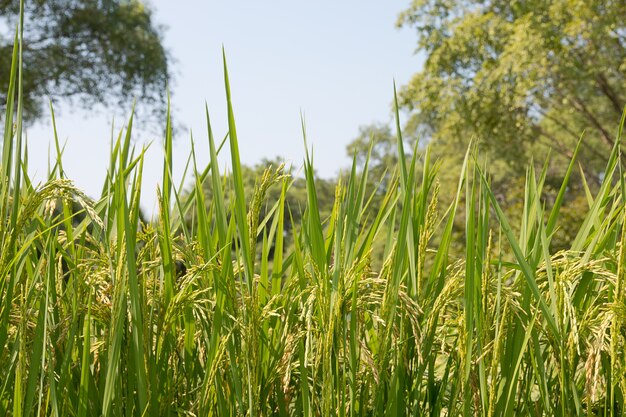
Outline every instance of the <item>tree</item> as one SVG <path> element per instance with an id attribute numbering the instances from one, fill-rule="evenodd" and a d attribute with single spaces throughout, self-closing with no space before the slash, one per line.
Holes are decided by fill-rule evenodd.
<path id="1" fill-rule="evenodd" d="M 358 136 L 347 145 L 346 150 L 349 157 L 356 158 L 357 166 L 364 167 L 369 154 L 367 184 L 366 195 L 373 195 L 370 207 L 372 214 L 377 212 L 388 188 L 398 174 L 397 170 L 398 158 L 397 136 L 388 124 L 380 123 L 374 123 L 360 127 Z M 415 144 L 414 137 L 404 142 L 404 148 L 407 166 L 410 165 Z"/>
<path id="2" fill-rule="evenodd" d="M 626 8 L 622 0 L 556 0 L 547 2 L 540 0 L 518 1 L 500 0 L 486 1 L 414 0 L 408 9 L 401 13 L 398 24 L 415 28 L 418 35 L 418 49 L 426 53 L 424 68 L 414 75 L 401 94 L 402 105 L 412 114 L 407 128 L 425 132 L 439 151 L 447 154 L 463 150 L 472 136 L 478 136 L 484 149 L 494 159 L 505 161 L 510 170 L 517 171 L 526 164 L 530 155 L 544 155 L 547 146 L 566 159 L 570 157 L 575 143 L 583 130 L 587 132 L 581 159 L 589 176 L 599 178 L 615 138 L 614 132 L 626 103 Z"/>
<path id="3" fill-rule="evenodd" d="M 39 117 L 48 99 L 67 99 L 85 106 L 119 104 L 130 104 L 134 97 L 154 110 L 163 111 L 166 85 L 169 78 L 168 55 L 162 44 L 161 29 L 153 23 L 151 10 L 138 0 L 36 0 L 25 2 L 24 63 L 24 108 L 29 120 Z M 5 27 L 14 28 L 19 14 L 19 0 L 0 0 L 0 18 Z M 14 39 L 13 31 L 0 38 L 0 74 L 9 74 L 11 63 L 11 51 Z M 5 105 L 9 79 L 4 77 L 0 79 L 0 104 Z"/>
<path id="4" fill-rule="evenodd" d="M 520 215 L 524 196 L 517 191 L 524 182 L 527 164 L 533 160 L 540 167 L 547 154 L 551 152 L 551 164 L 546 178 L 545 197 L 549 201 L 554 198 L 580 135 L 585 132 L 579 159 L 586 181 L 578 171 L 573 174 L 562 214 L 570 221 L 572 230 L 560 229 L 552 244 L 566 248 L 586 208 L 585 184 L 593 188 L 600 183 L 626 101 L 626 9 L 622 0 L 555 0 L 548 2 L 540 0 L 517 1 L 499 0 L 413 0 L 410 6 L 400 14 L 397 25 L 415 28 L 418 36 L 417 49 L 426 55 L 424 65 L 400 91 L 400 105 L 409 115 L 404 131 L 405 138 L 419 138 L 430 144 L 435 158 L 440 159 L 441 200 L 453 195 L 463 157 L 471 139 L 477 140 L 481 157 L 488 162 L 493 188 L 508 216 L 515 224 Z"/>
<path id="5" fill-rule="evenodd" d="M 259 182 L 266 171 L 276 173 L 279 168 L 285 179 L 290 185 L 285 196 L 285 203 L 284 244 L 285 248 L 290 248 L 293 244 L 293 236 L 300 231 L 293 229 L 302 223 L 302 218 L 307 206 L 307 198 L 306 180 L 290 165 L 286 167 L 280 157 L 272 159 L 264 159 L 253 166 L 241 165 L 244 190 L 249 205 L 260 188 Z M 324 221 L 330 216 L 334 204 L 336 181 L 332 179 L 325 179 L 316 176 L 315 181 L 320 218 Z M 260 220 L 264 220 L 275 202 L 279 201 L 282 191 L 282 181 L 277 181 L 268 187 L 258 213 Z M 224 199 L 226 207 L 230 207 L 234 202 L 235 197 L 232 185 L 233 176 L 227 173 L 225 180 L 227 185 L 224 189 Z M 203 182 L 203 190 L 206 200 L 207 210 L 212 210 L 213 200 L 213 192 L 210 177 Z M 190 224 L 195 221 L 195 210 L 190 210 L 186 223 Z M 189 189 L 182 198 L 189 198 L 192 193 Z M 258 236 L 258 240 L 262 240 L 263 236 Z"/>
<path id="6" fill-rule="evenodd" d="M 359 127 L 359 135 L 349 143 L 346 149 L 348 156 L 355 157 L 358 164 L 363 167 L 369 153 L 369 179 L 376 182 L 380 181 L 384 175 L 388 177 L 392 173 L 388 171 L 396 165 L 398 160 L 397 153 L 397 137 L 388 124 L 377 123 Z"/>

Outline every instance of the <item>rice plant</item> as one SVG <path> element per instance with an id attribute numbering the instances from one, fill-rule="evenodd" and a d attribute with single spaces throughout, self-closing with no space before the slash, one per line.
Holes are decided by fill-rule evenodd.
<path id="1" fill-rule="evenodd" d="M 207 111 L 207 144 L 211 155 L 208 167 L 199 167 L 192 149 L 189 172 L 194 184 L 189 192 L 173 185 L 172 132 L 169 113 L 165 122 L 164 158 L 157 219 L 145 223 L 140 216 L 141 181 L 145 150 L 132 146 L 133 116 L 112 141 L 110 163 L 100 196 L 94 201 L 75 188 L 64 172 L 62 151 L 53 128 L 57 156 L 45 183 L 36 186 L 28 177 L 27 148 L 22 136 L 21 27 L 16 33 L 6 112 L 0 178 L 0 416 L 153 416 L 170 415 L 215 416 L 619 416 L 626 412 L 626 270 L 625 185 L 620 144 L 622 122 L 598 193 L 590 194 L 587 216 L 569 250 L 553 253 L 550 242 L 559 225 L 559 213 L 576 160 L 576 150 L 555 203 L 548 207 L 541 197 L 548 164 L 540 171 L 527 167 L 522 221 L 514 230 L 490 189 L 488 168 L 471 148 L 467 153 L 450 206 L 440 203 L 436 167 L 427 149 L 407 159 L 398 121 L 398 162 L 378 209 L 371 208 L 373 192 L 367 187 L 368 169 L 353 162 L 349 175 L 337 185 L 332 214 L 320 217 L 311 155 L 307 152 L 303 167 L 308 201 L 301 222 L 290 227 L 294 244 L 289 250 L 283 242 L 295 208 L 284 204 L 293 180 L 281 166 L 267 169 L 251 196 L 244 193 L 235 119 L 225 58 L 224 79 L 229 128 L 223 142 L 215 138 Z M 453 224 L 460 212 L 465 220 L 465 254 L 452 257 Z M 230 148 L 232 176 L 220 171 L 216 157 L 226 141 Z M 380 269 L 372 266 L 372 251 L 381 244 L 385 259 Z M 268 187 L 281 187 L 279 200 L 266 199 Z M 211 199 L 205 193 L 204 183 L 211 184 Z"/>

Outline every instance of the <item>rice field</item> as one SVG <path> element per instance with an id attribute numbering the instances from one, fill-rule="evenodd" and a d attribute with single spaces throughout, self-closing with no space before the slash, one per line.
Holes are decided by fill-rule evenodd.
<path id="1" fill-rule="evenodd" d="M 64 170 L 62 151 L 53 128 L 56 155 L 45 184 L 33 184 L 28 175 L 27 147 L 22 139 L 21 48 L 16 41 L 5 116 L 0 181 L 0 415 L 15 416 L 404 416 L 624 416 L 626 385 L 626 189 L 620 144 L 622 122 L 598 192 L 589 191 L 587 215 L 568 251 L 553 252 L 550 241 L 560 226 L 559 214 L 571 173 L 577 168 L 576 149 L 555 202 L 548 206 L 541 197 L 548 164 L 540 171 L 527 167 L 521 223 L 510 224 L 489 187 L 489 173 L 472 148 L 468 150 L 451 205 L 439 200 L 437 166 L 428 152 L 405 152 L 398 121 L 398 165 L 376 211 L 370 205 L 376 191 L 368 188 L 368 165 L 356 166 L 337 185 L 332 213 L 322 218 L 318 205 L 312 155 L 303 160 L 308 200 L 300 223 L 290 226 L 295 208 L 285 204 L 293 179 L 281 166 L 268 168 L 252 195 L 245 195 L 227 67 L 224 59 L 224 81 L 228 110 L 228 135 L 214 137 L 207 111 L 207 138 L 194 144 L 210 148 L 210 165 L 198 166 L 193 150 L 187 172 L 192 188 L 175 187 L 172 180 L 172 131 L 169 115 L 165 121 L 163 168 L 157 219 L 144 223 L 139 211 L 144 150 L 133 147 L 133 117 L 112 141 L 109 167 L 100 196 L 93 200 L 74 187 Z M 464 254 L 452 255 L 453 224 L 464 218 Z M 232 173 L 220 172 L 216 158 L 224 145 L 230 148 Z M 372 251 L 382 244 L 383 266 L 373 267 Z M 269 187 L 280 187 L 280 199 L 270 202 L 265 196 Z M 285 246 L 286 230 L 290 230 L 293 245 Z"/>

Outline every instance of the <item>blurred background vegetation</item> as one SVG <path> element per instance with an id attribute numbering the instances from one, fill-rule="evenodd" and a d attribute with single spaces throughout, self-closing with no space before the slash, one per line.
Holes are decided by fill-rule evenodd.
<path id="1" fill-rule="evenodd" d="M 553 1 L 477 1 L 415 0 L 399 14 L 397 25 L 413 28 L 417 37 L 416 50 L 426 54 L 425 64 L 399 92 L 401 109 L 409 116 L 402 128 L 407 147 L 421 153 L 430 145 L 434 158 L 440 162 L 440 196 L 444 207 L 449 204 L 454 193 L 463 157 L 471 141 L 477 142 L 485 164 L 489 166 L 494 193 L 514 225 L 522 215 L 523 193 L 527 164 L 533 162 L 539 170 L 549 157 L 550 161 L 543 198 L 549 203 L 554 201 L 577 141 L 584 136 L 578 161 L 580 169 L 573 173 L 562 214 L 565 220 L 552 241 L 553 249 L 564 249 L 573 240 L 588 206 L 587 189 L 593 193 L 602 181 L 604 168 L 614 142 L 615 131 L 626 102 L 626 8 L 622 1 L 557 0 Z M 369 187 L 378 187 L 382 196 L 390 183 L 387 167 L 394 167 L 397 159 L 395 131 L 386 124 L 374 122 L 360 128 L 360 133 L 347 147 L 347 154 L 363 164 L 372 142 Z M 294 214 L 305 205 L 304 186 L 296 181 L 288 202 Z M 325 181 L 319 191 L 321 209 L 330 214 L 335 186 Z M 459 249 L 463 242 L 464 217 L 458 216 L 457 223 Z M 270 161 L 266 161 L 248 170 L 260 173 Z"/>
<path id="2" fill-rule="evenodd" d="M 109 0 L 36 0 L 25 2 L 25 18 L 28 23 L 24 29 L 24 65 L 23 84 L 25 120 L 31 123 L 43 116 L 43 110 L 50 99 L 54 101 L 62 99 L 89 109 L 96 105 L 127 108 L 136 99 L 141 100 L 154 116 L 164 116 L 167 97 L 163 95 L 170 77 L 170 58 L 163 45 L 161 28 L 153 22 L 151 9 L 139 1 Z M 5 28 L 0 39 L 0 104 L 6 104 L 15 26 L 20 8 L 20 0 L 0 0 L 0 27 Z"/>
<path id="3" fill-rule="evenodd" d="M 529 161 L 541 167 L 550 153 L 550 162 L 544 195 L 547 202 L 553 201 L 578 138 L 585 134 L 578 165 L 562 213 L 568 219 L 552 241 L 556 249 L 568 246 L 588 205 L 586 187 L 593 193 L 603 178 L 603 170 L 615 137 L 614 131 L 626 102 L 626 8 L 622 0 L 488 1 L 414 0 L 399 12 L 397 26 L 415 29 L 416 51 L 425 54 L 425 62 L 406 85 L 399 87 L 400 106 L 408 120 L 402 128 L 409 156 L 412 151 L 423 153 L 428 145 L 440 166 L 439 186 L 442 203 L 448 204 L 454 190 L 462 159 L 471 140 L 477 142 L 485 163 L 490 167 L 493 190 L 514 225 L 521 212 L 523 197 L 520 193 Z M 25 3 L 30 24 L 25 28 L 24 89 L 26 120 L 40 118 L 45 100 L 64 98 L 81 105 L 128 103 L 134 97 L 149 105 L 156 115 L 164 113 L 166 98 L 162 93 L 171 77 L 171 59 L 162 42 L 163 30 L 153 21 L 150 6 L 137 1 L 101 0 L 40 0 Z M 347 154 L 362 164 L 373 140 L 369 181 L 371 189 L 379 188 L 381 197 L 391 184 L 387 169 L 396 163 L 395 132 L 389 125 L 375 121 L 363 127 L 347 148 Z M 286 201 L 297 225 L 306 200 L 305 183 L 297 176 Z M 330 215 L 337 178 L 318 181 L 321 215 Z M 6 29 L 11 27 L 19 10 L 18 0 L 1 0 L 0 15 Z M 244 168 L 247 188 L 253 188 L 255 179 L 269 164 L 280 165 L 280 157 Z M 3 36 L 0 48 L 0 74 L 9 74 L 12 36 Z M 0 92 L 7 91 L 8 78 L 0 78 Z M 206 182 L 207 196 L 212 192 Z"/>

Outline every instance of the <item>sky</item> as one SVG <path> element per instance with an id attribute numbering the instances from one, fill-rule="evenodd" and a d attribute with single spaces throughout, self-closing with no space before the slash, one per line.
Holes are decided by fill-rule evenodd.
<path id="1" fill-rule="evenodd" d="M 190 0 L 186 1 L 152 0 L 146 3 L 154 10 L 153 21 L 165 27 L 163 41 L 173 60 L 172 104 L 175 119 L 184 128 L 178 130 L 174 145 L 174 177 L 179 183 L 190 149 L 190 131 L 193 135 L 198 161 L 204 167 L 209 159 L 204 107 L 207 103 L 215 136 L 221 139 L 227 132 L 226 106 L 222 60 L 222 46 L 226 52 L 242 163 L 252 165 L 266 158 L 280 157 L 300 168 L 304 154 L 301 115 L 305 119 L 308 145 L 313 147 L 316 172 L 323 177 L 332 177 L 351 163 L 346 154 L 346 145 L 358 135 L 359 127 L 372 123 L 390 123 L 392 119 L 393 82 L 402 87 L 421 66 L 421 58 L 415 54 L 416 34 L 409 28 L 398 29 L 395 25 L 398 13 L 408 6 L 409 1 L 391 0 L 265 0 Z M 60 102 L 55 107 L 57 129 L 60 140 L 66 143 L 63 162 L 69 178 L 92 197 L 100 196 L 108 162 L 113 114 L 120 109 L 85 110 Z M 155 212 L 156 188 L 162 177 L 162 140 L 156 132 L 163 131 L 161 126 L 143 127 L 134 135 L 136 146 L 151 143 L 145 159 L 142 208 L 148 215 Z M 53 136 L 51 123 L 48 117 L 28 128 L 29 168 L 35 180 L 42 180 L 47 172 L 49 150 Z M 222 170 L 229 167 L 229 153 L 220 156 Z M 123 123 L 118 114 L 115 124 L 115 130 Z"/>

